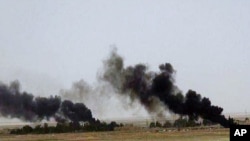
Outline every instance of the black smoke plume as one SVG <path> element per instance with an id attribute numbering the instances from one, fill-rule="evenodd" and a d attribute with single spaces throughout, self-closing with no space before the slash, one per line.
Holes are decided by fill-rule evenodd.
<path id="1" fill-rule="evenodd" d="M 95 120 L 92 116 L 91 111 L 82 103 L 74 103 L 68 100 L 62 101 L 60 97 L 56 96 L 52 96 L 48 98 L 44 97 L 34 97 L 33 95 L 26 92 L 20 92 L 20 85 L 18 81 L 13 81 L 9 86 L 4 84 L 0 84 L 0 115 L 10 118 L 17 118 L 21 119 L 25 121 L 40 121 L 40 120 L 53 118 L 59 121 L 69 121 L 74 122 L 87 121 L 91 122 Z"/>
<path id="2" fill-rule="evenodd" d="M 175 84 L 175 71 L 170 63 L 166 63 L 159 66 L 159 72 L 152 72 L 148 71 L 147 66 L 143 64 L 138 64 L 134 66 L 129 66 L 124 69 L 123 61 L 122 57 L 117 54 L 115 49 L 108 59 L 104 61 L 104 72 L 102 78 L 105 81 L 109 82 L 116 90 L 120 94 L 128 95 L 132 99 L 130 100 L 138 99 L 141 103 L 150 113 L 155 112 L 155 109 L 160 106 L 160 103 L 163 103 L 165 107 L 174 113 L 178 114 L 182 116 L 187 116 L 191 119 L 195 119 L 196 120 L 200 117 L 204 119 L 207 119 L 213 122 L 220 123 L 223 127 L 228 127 L 230 123 L 222 114 L 223 109 L 220 107 L 212 105 L 211 102 L 208 98 L 202 96 L 193 90 L 189 90 L 184 96 Z"/>
<path id="3" fill-rule="evenodd" d="M 232 122 L 226 119 L 222 113 L 223 109 L 220 107 L 212 105 L 210 100 L 207 98 L 202 96 L 193 90 L 189 90 L 184 96 L 175 84 L 175 71 L 170 63 L 166 63 L 159 66 L 159 72 L 153 72 L 149 71 L 147 66 L 143 64 L 139 64 L 132 66 L 124 67 L 123 58 L 116 53 L 116 50 L 113 50 L 110 57 L 104 61 L 104 72 L 100 77 L 102 81 L 108 82 L 117 93 L 129 97 L 133 103 L 135 100 L 140 102 L 150 114 L 155 113 L 160 116 L 167 112 L 166 108 L 173 112 L 182 116 L 187 116 L 191 119 L 203 118 L 220 124 L 225 127 L 229 127 Z M 59 96 L 52 96 L 48 98 L 42 97 L 34 97 L 33 95 L 26 92 L 20 92 L 20 84 L 16 81 L 9 84 L 11 85 L 0 84 L 0 115 L 11 118 L 19 118 L 26 121 L 36 121 L 53 118 L 60 122 L 65 120 L 74 122 L 87 121 L 91 122 L 95 121 L 90 110 L 82 103 L 74 103 L 69 100 L 62 101 Z M 84 82 L 84 87 L 78 86 L 76 88 L 80 87 L 80 92 L 88 92 L 91 90 L 87 89 Z"/>

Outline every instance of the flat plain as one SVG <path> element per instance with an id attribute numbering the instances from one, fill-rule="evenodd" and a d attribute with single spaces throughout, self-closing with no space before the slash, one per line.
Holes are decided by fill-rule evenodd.
<path id="1" fill-rule="evenodd" d="M 180 130 L 182 131 L 173 130 L 125 130 L 105 132 L 95 132 L 73 133 L 50 134 L 44 134 L 36 135 L 32 134 L 26 135 L 18 135 L 4 134 L 0 134 L 0 141 L 229 141 L 229 129 L 220 128 L 218 129 L 212 129 L 190 130 Z"/>

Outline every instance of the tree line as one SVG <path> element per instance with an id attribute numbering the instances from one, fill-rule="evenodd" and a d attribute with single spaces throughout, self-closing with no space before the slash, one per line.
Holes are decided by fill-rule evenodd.
<path id="1" fill-rule="evenodd" d="M 46 123 L 45 123 L 42 125 L 38 125 L 34 127 L 32 127 L 28 125 L 26 125 L 19 129 L 14 129 L 10 130 L 10 134 L 39 134 L 58 133 L 62 133 L 79 132 L 83 132 L 102 131 L 114 131 L 115 127 L 120 127 L 124 125 L 122 124 L 117 124 L 117 123 L 113 121 L 109 123 L 104 122 L 100 122 L 98 119 L 96 122 L 90 123 L 88 122 L 81 124 L 79 122 L 61 123 L 57 123 L 56 126 L 50 126 Z"/>
<path id="2" fill-rule="evenodd" d="M 177 119 L 172 123 L 168 121 L 164 121 L 166 122 L 164 123 L 163 124 L 157 121 L 155 122 L 151 122 L 149 125 L 150 128 L 160 127 L 167 128 L 174 127 L 172 128 L 188 127 L 192 127 L 204 125 L 205 126 L 209 126 L 219 124 L 206 119 L 201 120 L 203 121 L 198 122 L 197 120 L 185 117 L 181 117 Z M 229 119 L 228 119 L 230 124 L 238 124 L 235 121 L 235 119 L 229 117 Z"/>

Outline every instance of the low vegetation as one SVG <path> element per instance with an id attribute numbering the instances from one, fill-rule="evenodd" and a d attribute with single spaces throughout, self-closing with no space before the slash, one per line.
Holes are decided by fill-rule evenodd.
<path id="1" fill-rule="evenodd" d="M 39 125 L 38 125 L 33 128 L 31 126 L 27 125 L 19 129 L 13 129 L 9 132 L 12 134 L 38 134 L 57 133 L 65 133 L 82 132 L 101 131 L 113 131 L 115 127 L 119 127 L 124 125 L 120 124 L 118 124 L 115 122 L 108 123 L 104 122 L 97 121 L 93 123 L 86 123 L 80 124 L 79 122 L 61 123 L 57 123 L 57 125 L 55 126 L 48 126 L 47 122 L 46 124 L 45 122 L 43 126 Z"/>
<path id="2" fill-rule="evenodd" d="M 215 123 L 209 120 L 205 119 L 201 121 L 200 122 L 194 119 L 192 119 L 185 117 L 180 117 L 180 118 L 176 120 L 172 123 L 168 121 L 167 121 L 164 123 L 163 124 L 157 121 L 155 122 L 151 122 L 149 126 L 150 128 L 159 127 L 168 128 L 170 127 L 175 128 L 189 127 L 202 126 L 200 125 L 209 126 L 218 124 L 216 123 Z M 229 123 L 232 124 L 237 124 L 234 119 L 229 117 Z"/>
<path id="3" fill-rule="evenodd" d="M 46 122 L 42 125 L 38 125 L 34 127 L 27 125 L 19 129 L 14 129 L 10 130 L 10 134 L 38 134 L 59 133 L 73 133 L 78 132 L 107 131 L 114 131 L 116 127 L 121 127 L 124 125 L 122 124 L 118 124 L 114 121 L 109 123 L 103 122 L 99 122 L 101 121 L 97 120 L 93 122 L 87 122 L 83 123 L 77 122 L 72 122 L 66 123 L 68 122 L 59 123 L 58 122 L 56 126 L 49 126 Z M 180 117 L 180 118 L 176 120 L 172 123 L 168 121 L 164 122 L 166 123 L 161 123 L 157 121 L 155 122 L 151 122 L 149 125 L 150 128 L 175 128 L 194 127 L 203 125 L 206 126 L 215 125 L 217 124 L 208 120 L 204 120 L 199 122 L 194 119 L 192 119 L 185 117 Z M 235 123 L 234 119 L 233 118 L 229 118 L 230 123 Z"/>

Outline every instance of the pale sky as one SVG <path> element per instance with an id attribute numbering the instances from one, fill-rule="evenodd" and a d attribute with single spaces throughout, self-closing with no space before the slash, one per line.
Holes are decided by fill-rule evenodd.
<path id="1" fill-rule="evenodd" d="M 60 89 L 70 88 L 73 82 L 83 79 L 90 84 L 94 84 L 96 80 L 96 74 L 101 71 L 103 60 L 108 57 L 112 45 L 116 46 L 120 55 L 125 58 L 125 66 L 140 63 L 146 63 L 151 70 L 158 71 L 158 65 L 169 61 L 177 71 L 176 78 L 176 83 L 184 93 L 189 89 L 194 90 L 206 97 L 210 98 L 213 104 L 223 107 L 225 113 L 250 112 L 249 92 L 250 78 L 250 0 L 181 0 L 107 0 L 39 0 L 0 0 L 0 81 L 6 83 L 18 79 L 22 85 L 22 89 L 37 95 L 47 96 L 53 94 L 57 94 Z"/>

